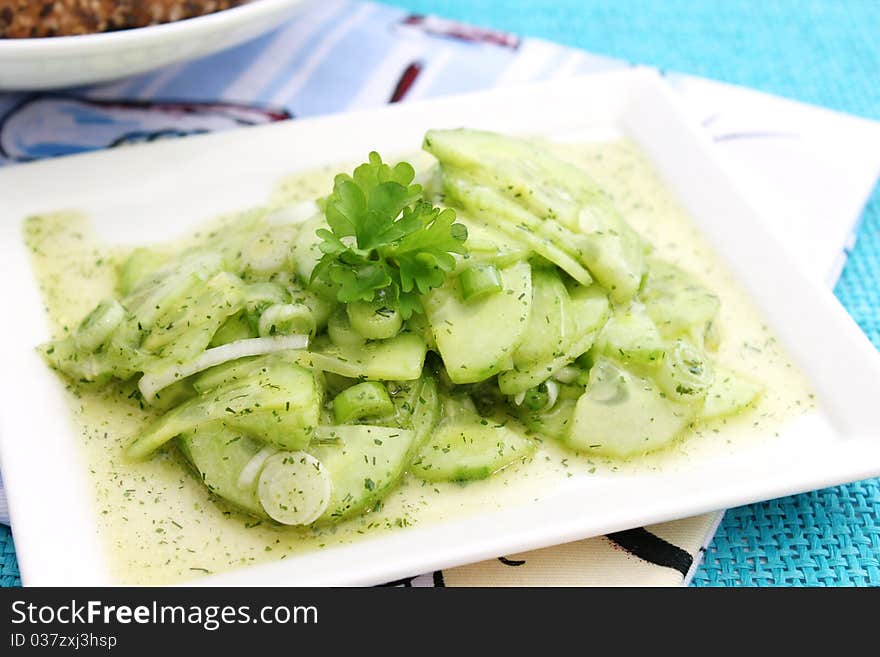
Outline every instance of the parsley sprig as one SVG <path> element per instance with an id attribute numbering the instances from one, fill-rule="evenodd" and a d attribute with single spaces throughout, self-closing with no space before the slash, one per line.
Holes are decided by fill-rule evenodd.
<path id="1" fill-rule="evenodd" d="M 325 202 L 325 214 L 330 230 L 320 228 L 316 233 L 322 240 L 319 247 L 323 254 L 312 273 L 311 281 L 321 280 L 333 288 L 339 301 L 345 303 L 360 301 L 376 302 L 399 311 L 405 320 L 422 309 L 419 296 L 442 284 L 455 265 L 453 253 L 464 254 L 467 228 L 457 222 L 454 210 L 437 208 L 423 199 L 421 185 L 412 184 L 415 172 L 409 163 L 401 162 L 392 167 L 382 161 L 378 153 L 370 152 L 369 161 L 355 168 L 353 175 L 340 174 L 335 177 L 333 191 Z"/>

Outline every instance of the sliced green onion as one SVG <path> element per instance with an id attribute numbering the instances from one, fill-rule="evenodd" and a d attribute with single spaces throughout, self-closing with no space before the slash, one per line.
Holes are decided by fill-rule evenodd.
<path id="1" fill-rule="evenodd" d="M 398 310 L 386 307 L 383 302 L 356 302 L 347 305 L 346 309 L 351 327 L 364 338 L 373 340 L 393 338 L 402 329 L 403 320 Z"/>
<path id="2" fill-rule="evenodd" d="M 678 339 L 667 352 L 657 371 L 657 380 L 664 392 L 673 399 L 684 401 L 697 401 L 704 399 L 714 380 L 714 371 L 706 353 L 686 340 Z"/>
<path id="3" fill-rule="evenodd" d="M 539 411 L 547 407 L 550 399 L 546 383 L 542 383 L 527 390 L 524 395 L 523 404 L 531 410 Z"/>
<path id="4" fill-rule="evenodd" d="M 464 271 L 460 274 L 459 279 L 461 288 L 462 296 L 465 301 L 469 301 L 478 300 L 502 290 L 502 283 L 500 273 L 496 267 L 492 265 L 478 265 Z"/>
<path id="5" fill-rule="evenodd" d="M 307 525 L 318 519 L 329 505 L 332 489 L 332 483 L 329 475 L 321 463 L 308 453 L 300 451 L 275 453 L 266 460 L 259 477 L 257 488 L 258 497 L 266 513 L 274 520 L 285 525 Z"/>
<path id="6" fill-rule="evenodd" d="M 316 323 L 312 310 L 304 304 L 274 304 L 265 309 L 262 313 L 259 320 L 259 332 L 261 337 L 266 337 L 278 335 L 309 335 L 315 333 Z"/>
<path id="7" fill-rule="evenodd" d="M 335 421 L 341 424 L 362 418 L 383 416 L 393 413 L 395 408 L 384 385 L 378 382 L 367 381 L 353 386 L 338 394 L 333 401 Z"/>

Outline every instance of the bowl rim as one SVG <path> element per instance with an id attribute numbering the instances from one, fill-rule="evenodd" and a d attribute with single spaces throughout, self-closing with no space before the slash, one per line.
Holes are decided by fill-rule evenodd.
<path id="1" fill-rule="evenodd" d="M 132 41 L 143 42 L 159 40 L 172 36 L 180 32 L 206 30 L 240 19 L 256 18 L 304 3 L 307 0 L 245 0 L 241 5 L 199 16 L 156 25 L 145 26 L 107 32 L 49 37 L 7 38 L 0 38 L 0 57 L 7 55 L 35 55 L 68 54 L 71 48 L 82 50 L 97 49 L 119 45 Z"/>

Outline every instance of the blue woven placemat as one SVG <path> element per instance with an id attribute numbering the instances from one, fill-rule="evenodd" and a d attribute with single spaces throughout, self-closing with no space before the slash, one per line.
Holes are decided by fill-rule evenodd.
<path id="1" fill-rule="evenodd" d="M 880 120 L 880 16 L 875 3 L 859 0 L 724 0 L 619 0 L 611 4 L 602 0 L 481 0 L 398 0 L 389 2 L 419 12 L 432 13 L 548 39 L 631 60 L 727 81 Z M 872 480 L 729 510 L 693 582 L 697 586 L 766 585 L 880 585 L 880 480 Z M 857 242 L 835 293 L 876 346 L 880 349 L 880 191 L 876 192 L 866 211 Z M 10 530 L 0 526 L 0 587 L 20 583 Z"/>

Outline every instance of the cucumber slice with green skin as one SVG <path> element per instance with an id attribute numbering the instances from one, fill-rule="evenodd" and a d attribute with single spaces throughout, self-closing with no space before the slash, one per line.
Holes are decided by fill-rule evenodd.
<path id="1" fill-rule="evenodd" d="M 199 474 L 204 484 L 216 495 L 237 507 L 253 515 L 264 518 L 267 516 L 257 495 L 255 477 L 248 486 L 239 486 L 239 480 L 242 472 L 263 449 L 266 445 L 225 427 L 220 421 L 200 426 L 190 432 L 182 434 L 178 439 L 178 446 L 183 454 Z"/>
<path id="2" fill-rule="evenodd" d="M 337 395 L 333 401 L 333 408 L 335 420 L 339 424 L 349 423 L 353 420 L 389 415 L 395 411 L 395 407 L 384 385 L 374 381 L 367 381 L 348 388 Z"/>
<path id="3" fill-rule="evenodd" d="M 576 328 L 573 324 L 571 314 L 572 310 L 568 291 L 556 269 L 532 267 L 532 305 L 527 329 L 524 338 L 513 354 L 514 368 L 523 369 L 534 363 L 547 362 L 562 354 L 573 338 L 570 332 Z"/>
<path id="4" fill-rule="evenodd" d="M 156 393 L 148 403 L 157 410 L 163 411 L 167 411 L 198 395 L 188 380 L 181 380 L 165 387 L 160 391 Z"/>
<path id="5" fill-rule="evenodd" d="M 221 271 L 223 261 L 219 253 L 199 251 L 185 254 L 168 262 L 165 266 L 139 283 L 135 289 L 120 301 L 136 317 L 139 324 L 143 329 L 150 329 L 160 317 L 173 313 L 179 309 L 181 299 L 197 290 L 210 278 Z"/>
<path id="6" fill-rule="evenodd" d="M 316 339 L 309 351 L 304 351 L 297 354 L 298 362 L 305 366 L 351 378 L 363 378 L 371 380 L 414 380 L 420 378 L 427 349 L 423 340 L 417 335 L 410 333 L 402 333 L 388 340 L 369 342 L 360 347 L 354 347 L 335 345 L 325 338 Z"/>
<path id="7" fill-rule="evenodd" d="M 171 358 L 184 361 L 196 355 L 207 347 L 216 332 L 227 318 L 238 313 L 244 305 L 244 286 L 239 278 L 226 272 L 220 272 L 187 294 L 176 307 L 158 318 L 155 325 L 141 345 L 146 351 L 159 354 L 163 358 Z"/>
<path id="8" fill-rule="evenodd" d="M 655 365 L 663 359 L 666 349 L 665 342 L 653 321 L 646 313 L 644 307 L 639 304 L 633 304 L 625 308 L 617 308 L 598 336 L 595 346 L 597 352 L 624 362 L 633 362 L 648 366 Z"/>
<path id="9" fill-rule="evenodd" d="M 395 426 L 413 431 L 415 435 L 407 462 L 409 462 L 430 434 L 439 420 L 441 409 L 440 394 L 435 379 L 427 374 L 415 381 L 396 381 L 387 383 L 387 387 L 393 406 L 393 412 L 387 415 L 374 418 L 363 423 L 388 427 Z"/>
<path id="10" fill-rule="evenodd" d="M 499 190 L 513 201 L 521 204 L 539 217 L 553 217 L 572 229 L 576 228 L 582 197 L 602 194 L 601 189 L 583 171 L 551 154 L 546 148 L 527 140 L 485 131 L 465 129 L 429 130 L 425 136 L 423 147 L 440 161 L 441 165 L 458 167 L 482 176 L 482 182 Z"/>
<path id="11" fill-rule="evenodd" d="M 459 481 L 483 479 L 514 462 L 524 459 L 534 451 L 537 444 L 511 422 L 501 425 L 480 416 L 454 400 L 446 400 L 445 417 L 434 431 L 413 462 L 410 471 L 414 476 L 427 481 Z"/>
<path id="12" fill-rule="evenodd" d="M 308 335 L 290 335 L 259 338 L 248 338 L 207 349 L 191 360 L 181 363 L 174 359 L 154 360 L 144 369 L 144 375 L 137 383 L 145 401 L 151 404 L 163 389 L 189 377 L 209 369 L 213 374 L 204 373 L 206 377 L 216 376 L 217 371 L 222 372 L 224 367 L 231 367 L 247 358 L 307 348 L 308 342 Z M 203 391 L 201 382 L 198 387 Z"/>
<path id="13" fill-rule="evenodd" d="M 424 147 L 440 160 L 444 175 L 453 167 L 467 172 L 478 184 L 495 190 L 509 202 L 518 205 L 538 221 L 537 231 L 552 240 L 565 252 L 575 248 L 575 257 L 610 293 L 615 302 L 620 303 L 631 299 L 638 289 L 644 272 L 644 245 L 636 232 L 626 223 L 604 191 L 579 168 L 554 156 L 548 149 L 529 141 L 487 132 L 471 130 L 431 130 L 425 137 Z M 584 285 L 589 283 L 571 274 Z"/>
<path id="14" fill-rule="evenodd" d="M 315 323 L 315 332 L 316 334 L 326 328 L 331 315 L 338 305 L 335 299 L 326 299 L 310 291 L 301 289 L 297 286 L 293 285 L 288 287 L 292 303 L 305 305 L 309 308 L 314 319 Z"/>
<path id="15" fill-rule="evenodd" d="M 206 370 L 193 378 L 192 385 L 199 394 L 203 394 L 218 387 L 240 382 L 257 375 L 262 371 L 266 371 L 266 367 L 271 363 L 279 360 L 283 362 L 293 362 L 285 358 L 283 354 L 273 354 L 265 356 L 246 357 L 220 364 Z"/>
<path id="16" fill-rule="evenodd" d="M 644 287 L 640 295 L 647 313 L 655 323 L 661 335 L 665 338 L 689 337 L 698 345 L 702 346 L 708 334 L 712 332 L 714 323 L 720 306 L 720 299 L 704 287 L 690 274 L 670 263 L 654 258 L 648 258 L 649 269 Z"/>
<path id="17" fill-rule="evenodd" d="M 528 326 L 532 299 L 530 266 L 525 262 L 501 270 L 503 290 L 480 301 L 467 303 L 461 298 L 458 279 L 449 279 L 442 287 L 436 288 L 422 298 L 426 313 L 438 348 L 450 379 L 457 384 L 478 382 L 513 366 L 513 353 L 523 340 Z"/>
<path id="18" fill-rule="evenodd" d="M 319 524 L 335 522 L 357 514 L 371 507 L 398 483 L 408 464 L 408 456 L 416 434 L 412 431 L 398 428 L 365 425 L 344 425 L 340 426 L 321 426 L 316 431 L 316 438 L 322 442 L 309 447 L 307 451 L 319 461 L 326 470 L 332 483 L 332 490 L 329 505 L 318 519 Z"/>
<path id="19" fill-rule="evenodd" d="M 97 348 L 87 350 L 75 334 L 66 338 L 45 343 L 39 347 L 39 352 L 50 366 L 76 382 L 98 385 L 103 385 L 114 379 L 125 380 L 142 370 L 150 358 L 138 349 L 141 333 L 133 316 L 126 314 Z M 108 327 L 91 326 L 88 330 L 93 340 Z"/>
<path id="20" fill-rule="evenodd" d="M 214 347 L 219 346 L 240 340 L 258 337 L 258 332 L 254 330 L 251 324 L 245 317 L 243 313 L 239 313 L 228 318 L 212 337 L 209 347 Z"/>
<path id="21" fill-rule="evenodd" d="M 561 236 L 548 229 L 541 220 L 503 196 L 496 190 L 486 186 L 479 185 L 462 172 L 449 168 L 444 168 L 443 173 L 444 186 L 449 196 L 473 216 L 503 233 L 510 239 L 521 244 L 558 266 L 580 283 L 587 285 L 592 282 L 592 277 L 585 267 L 571 250 L 572 245 L 577 243 L 573 233 Z"/>
<path id="22" fill-rule="evenodd" d="M 267 459 L 259 476 L 257 491 L 260 502 L 268 515 L 274 520 L 285 525 L 308 525 L 321 517 L 330 503 L 332 495 L 331 479 L 326 468 L 313 456 L 303 451 L 287 451 L 274 454 Z"/>
<path id="23" fill-rule="evenodd" d="M 437 384 L 433 377 L 425 376 L 419 381 L 418 393 L 412 401 L 412 412 L 410 420 L 410 425 L 415 434 L 409 457 L 407 460 L 408 464 L 422 447 L 438 424 L 440 418 L 442 407 L 441 399 Z"/>
<path id="24" fill-rule="evenodd" d="M 627 458 L 651 452 L 670 444 L 697 415 L 700 405 L 683 403 L 670 400 L 653 381 L 639 376 L 622 365 L 600 355 L 590 371 L 590 380 L 584 393 L 577 402 L 569 433 L 564 442 L 576 450 L 618 458 Z"/>
<path id="25" fill-rule="evenodd" d="M 293 225 L 280 225 L 271 227 L 260 233 L 256 233 L 242 245 L 240 256 L 242 268 L 249 273 L 264 276 L 280 271 L 288 269 L 290 265 L 293 245 L 299 231 L 298 227 Z"/>
<path id="26" fill-rule="evenodd" d="M 327 326 L 327 332 L 330 339 L 333 344 L 344 348 L 361 348 L 366 342 L 366 338 L 352 328 L 348 315 L 345 309 L 341 307 L 336 309 L 330 317 Z"/>
<path id="27" fill-rule="evenodd" d="M 284 363 L 272 363 L 253 377 L 219 386 L 181 404 L 158 419 L 139 435 L 126 451 L 128 458 L 135 460 L 144 459 L 175 436 L 188 432 L 203 424 L 220 420 L 229 427 L 246 433 L 265 442 L 289 449 L 299 449 L 307 445 L 318 422 L 321 404 L 320 395 L 313 373 L 298 366 Z"/>
<path id="28" fill-rule="evenodd" d="M 763 386 L 749 380 L 729 369 L 716 364 L 714 380 L 706 395 L 705 401 L 699 415 L 700 420 L 705 420 L 733 416 L 754 405 L 760 398 L 764 390 Z"/>
<path id="29" fill-rule="evenodd" d="M 490 264 L 499 267 L 506 267 L 528 259 L 530 254 L 530 249 L 520 241 L 512 239 L 500 230 L 492 228 L 487 223 L 468 217 L 464 212 L 458 211 L 456 221 L 465 225 L 468 231 L 468 237 L 466 244 L 468 252 L 465 256 L 458 259 L 455 273 L 459 273 L 463 270 L 477 264 Z"/>
<path id="30" fill-rule="evenodd" d="M 473 266 L 461 272 L 459 279 L 462 296 L 465 301 L 476 301 L 501 291 L 502 285 L 500 273 L 494 265 L 481 264 Z"/>
<path id="31" fill-rule="evenodd" d="M 85 384 L 92 384 L 97 386 L 107 384 L 114 376 L 114 369 L 103 353 L 99 354 L 84 352 L 75 343 L 72 336 L 67 338 L 42 344 L 37 350 L 50 367 L 62 373 L 70 380 Z"/>
<path id="32" fill-rule="evenodd" d="M 136 248 L 129 256 L 123 264 L 119 272 L 119 291 L 123 296 L 129 294 L 142 283 L 162 268 L 169 261 L 169 256 L 154 250 L 145 248 Z"/>
<path id="33" fill-rule="evenodd" d="M 554 376 L 576 359 L 590 349 L 596 337 L 610 315 L 610 306 L 607 295 L 599 286 L 594 285 L 588 287 L 578 286 L 569 291 L 569 301 L 566 313 L 566 344 L 548 359 L 541 361 L 526 361 L 510 370 L 498 375 L 498 386 L 502 393 L 509 395 L 515 395 L 523 392 Z"/>
<path id="34" fill-rule="evenodd" d="M 81 321 L 74 334 L 74 341 L 79 348 L 85 351 L 95 351 L 110 338 L 113 333 L 128 316 L 126 309 L 116 299 L 107 299 L 102 301 Z"/>

